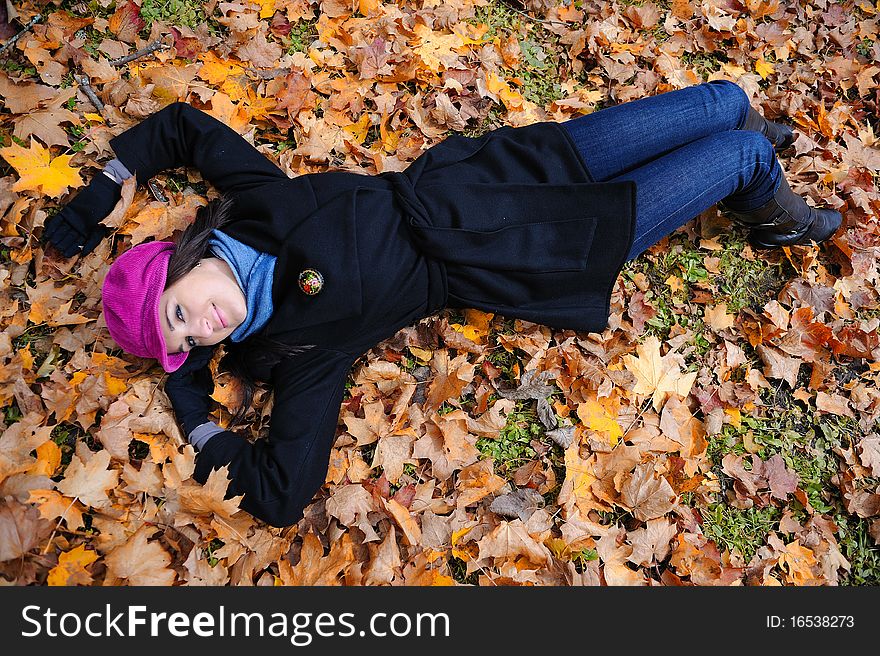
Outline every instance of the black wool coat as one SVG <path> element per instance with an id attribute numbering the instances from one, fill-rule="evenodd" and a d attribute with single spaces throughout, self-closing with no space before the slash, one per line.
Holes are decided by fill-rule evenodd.
<path id="1" fill-rule="evenodd" d="M 277 527 L 295 523 L 325 479 L 347 377 L 353 363 L 377 343 L 444 307 L 470 307 L 560 328 L 599 332 L 607 326 L 611 291 L 632 243 L 635 217 L 634 183 L 594 183 L 566 132 L 553 122 L 517 128 L 504 127 L 476 139 L 453 135 L 428 150 L 404 171 L 370 176 L 336 170 L 290 178 L 230 128 L 186 103 L 173 103 L 110 141 L 116 155 L 142 184 L 162 169 L 191 166 L 222 193 L 235 197 L 234 221 L 223 228 L 227 234 L 276 258 L 272 295 L 274 313 L 262 334 L 284 342 L 316 346 L 267 369 L 254 365 L 254 377 L 272 383 L 274 398 L 269 435 L 253 444 L 230 430 L 212 436 L 197 455 L 195 478 L 203 483 L 213 468 L 230 465 L 229 495 L 245 494 L 240 507 Z M 298 286 L 299 273 L 308 267 L 319 271 L 325 279 L 320 293 L 308 295 Z"/>

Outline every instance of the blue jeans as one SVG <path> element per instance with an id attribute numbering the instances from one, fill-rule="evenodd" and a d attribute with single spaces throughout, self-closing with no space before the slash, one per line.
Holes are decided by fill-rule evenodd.
<path id="1" fill-rule="evenodd" d="M 714 81 L 617 105 L 561 123 L 572 137 L 594 181 L 633 181 L 637 184 L 636 203 L 637 212 L 634 242 L 627 259 L 633 259 L 655 243 L 721 200 L 730 208 L 741 211 L 754 209 L 771 200 L 784 175 L 770 142 L 758 132 L 740 130 L 746 119 L 750 105 L 746 93 L 730 81 Z"/>

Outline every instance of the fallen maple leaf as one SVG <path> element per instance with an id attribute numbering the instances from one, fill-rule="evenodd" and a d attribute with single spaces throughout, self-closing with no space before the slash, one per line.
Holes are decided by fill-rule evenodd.
<path id="1" fill-rule="evenodd" d="M 622 356 L 626 368 L 634 374 L 637 382 L 633 390 L 636 394 L 652 396 L 652 403 L 655 410 L 659 410 L 669 395 L 673 393 L 683 397 L 687 396 L 697 376 L 697 372 L 682 374 L 680 366 L 671 352 L 664 356 L 660 356 L 660 344 L 657 336 L 651 335 L 641 344 L 637 346 L 637 357 L 629 354 Z"/>
<path id="2" fill-rule="evenodd" d="M 229 518 L 239 511 L 239 504 L 244 495 L 236 496 L 225 500 L 225 496 L 230 480 L 228 474 L 228 464 L 222 467 L 212 470 L 204 485 L 193 484 L 180 487 L 178 491 L 183 508 L 192 513 L 202 515 L 215 513 L 224 518 Z"/>
<path id="3" fill-rule="evenodd" d="M 129 585 L 136 586 L 158 585 L 167 586 L 173 585 L 176 578 L 176 572 L 168 567 L 172 560 L 167 551 L 157 542 L 147 541 L 158 529 L 143 524 L 123 545 L 111 551 L 105 558 L 109 577 L 127 581 Z"/>
<path id="4" fill-rule="evenodd" d="M 88 462 L 84 464 L 78 455 L 74 455 L 65 472 L 63 480 L 57 485 L 57 489 L 66 496 L 77 499 L 86 505 L 98 508 L 106 507 L 111 503 L 107 493 L 117 485 L 119 472 L 108 468 L 111 457 L 110 453 L 104 449 L 93 454 Z"/>
<path id="5" fill-rule="evenodd" d="M 77 188 L 84 184 L 79 174 L 80 167 L 72 167 L 69 163 L 73 155 L 59 155 L 52 158 L 49 150 L 31 139 L 28 149 L 14 143 L 0 150 L 0 155 L 18 172 L 20 179 L 12 186 L 13 191 L 39 191 L 46 196 L 59 197 L 70 188 Z"/>
<path id="6" fill-rule="evenodd" d="M 85 568 L 98 559 L 98 553 L 86 549 L 84 545 L 80 545 L 70 551 L 61 553 L 57 565 L 48 573 L 47 586 L 89 585 L 92 583 L 92 576 Z"/>
<path id="7" fill-rule="evenodd" d="M 0 498 L 0 562 L 21 557 L 39 545 L 50 533 L 52 529 L 52 524 L 41 517 L 36 508 L 18 502 L 10 498 Z"/>

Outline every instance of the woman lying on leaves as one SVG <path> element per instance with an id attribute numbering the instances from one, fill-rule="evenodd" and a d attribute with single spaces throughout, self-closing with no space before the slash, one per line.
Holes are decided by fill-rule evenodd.
<path id="1" fill-rule="evenodd" d="M 157 359 L 170 375 L 164 387 L 184 433 L 197 450 L 195 478 L 203 484 L 213 469 L 229 465 L 228 496 L 244 494 L 241 508 L 277 527 L 295 523 L 324 481 L 350 366 L 367 350 L 407 326 L 446 307 L 475 308 L 562 329 L 601 332 L 607 326 L 612 288 L 624 263 L 721 200 L 734 220 L 746 226 L 756 248 L 824 241 L 836 231 L 842 221 L 838 211 L 813 208 L 790 190 L 774 153 L 793 144 L 792 130 L 763 119 L 736 84 L 720 80 L 622 104 L 562 123 L 546 122 L 518 128 L 503 127 L 477 139 L 451 136 L 424 153 L 404 171 L 371 176 L 339 171 L 305 175 L 291 179 L 231 129 L 186 103 L 170 105 L 110 141 L 117 158 L 49 223 L 44 236 L 66 257 L 90 252 L 108 230 L 99 223 L 120 199 L 119 181 L 134 173 L 142 184 L 163 169 L 192 165 L 221 192 L 221 198 L 204 207 L 176 243 L 152 240 L 129 249 L 113 262 L 103 284 L 103 312 L 111 336 L 127 353 Z M 238 424 L 251 403 L 254 380 L 271 381 L 274 396 L 269 437 L 253 442 L 208 420 L 213 383 L 208 366 L 214 345 L 227 343 L 222 366 L 241 378 L 249 392 L 232 425 Z"/>

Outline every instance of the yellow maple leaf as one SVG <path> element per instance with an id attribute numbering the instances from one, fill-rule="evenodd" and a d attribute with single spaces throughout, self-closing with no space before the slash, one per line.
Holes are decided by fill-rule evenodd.
<path id="1" fill-rule="evenodd" d="M 766 79 L 775 72 L 775 68 L 773 64 L 768 62 L 762 57 L 762 58 L 756 61 L 754 67 L 756 72 L 760 75 L 762 79 Z"/>
<path id="2" fill-rule="evenodd" d="M 92 579 L 91 575 L 85 568 L 98 559 L 98 553 L 86 549 L 84 544 L 69 551 L 60 554 L 58 563 L 49 573 L 47 580 L 48 586 L 65 586 L 73 584 L 90 584 Z"/>
<path id="3" fill-rule="evenodd" d="M 637 346 L 637 357 L 630 354 L 623 356 L 624 366 L 635 375 L 637 382 L 632 392 L 641 395 L 652 395 L 652 402 L 655 410 L 659 411 L 669 394 L 674 393 L 684 397 L 688 395 L 698 372 L 682 373 L 677 363 L 671 359 L 670 354 L 660 357 L 660 344 L 658 338 L 652 335 L 647 338 L 644 343 Z"/>
<path id="4" fill-rule="evenodd" d="M 352 135 L 357 142 L 362 144 L 365 140 L 371 123 L 369 115 L 365 112 L 356 123 L 353 123 L 343 128 L 344 131 Z"/>
<path id="5" fill-rule="evenodd" d="M 569 498 L 573 498 L 575 503 L 584 515 L 597 506 L 596 500 L 590 487 L 598 479 L 594 474 L 592 461 L 581 458 L 579 440 L 575 439 L 566 450 L 564 460 L 566 475 L 563 487 Z"/>
<path id="6" fill-rule="evenodd" d="M 736 408 L 725 408 L 724 412 L 731 417 L 731 425 L 735 427 L 735 428 L 739 428 L 741 424 L 741 411 Z"/>
<path id="7" fill-rule="evenodd" d="M 455 324 L 450 324 L 450 327 L 457 332 L 459 332 L 472 341 L 479 344 L 481 340 L 481 332 L 476 328 L 469 325 L 462 325 L 457 323 Z"/>
<path id="8" fill-rule="evenodd" d="M 606 436 L 610 445 L 615 446 L 624 433 L 615 418 L 602 403 L 594 399 L 588 399 L 586 402 L 578 404 L 577 411 L 577 415 L 586 427 L 594 431 L 602 433 Z"/>
<path id="9" fill-rule="evenodd" d="M 359 0 L 359 13 L 363 16 L 367 16 L 373 12 L 378 8 L 379 4 L 379 0 Z"/>
<path id="10" fill-rule="evenodd" d="M 465 526 L 463 528 L 453 531 L 451 537 L 451 544 L 452 548 L 451 552 L 453 556 L 465 562 L 467 562 L 472 559 L 468 550 L 457 547 L 462 538 L 474 528 L 473 526 Z"/>
<path id="11" fill-rule="evenodd" d="M 419 42 L 414 46 L 413 52 L 418 55 L 426 67 L 435 73 L 439 73 L 442 69 L 451 67 L 457 61 L 458 49 L 470 44 L 478 44 L 482 42 L 457 33 L 445 34 L 441 32 L 434 31 L 428 26 L 422 23 L 417 23 L 413 30 Z"/>
<path id="12" fill-rule="evenodd" d="M 198 57 L 204 63 L 198 72 L 197 76 L 210 84 L 219 85 L 226 81 L 227 77 L 241 75 L 244 71 L 244 67 L 236 61 L 219 59 L 213 52 L 208 52 Z"/>
<path id="13" fill-rule="evenodd" d="M 486 90 L 509 109 L 517 109 L 523 106 L 525 100 L 521 94 L 511 89 L 507 82 L 494 73 L 487 74 L 486 82 Z"/>
<path id="14" fill-rule="evenodd" d="M 419 363 L 424 365 L 429 363 L 433 355 L 433 351 L 427 349 L 423 349 L 416 347 L 410 346 L 409 350 Z"/>
<path id="15" fill-rule="evenodd" d="M 275 11 L 275 0 L 250 0 L 253 4 L 257 4 L 260 7 L 259 18 L 263 19 L 272 17 Z"/>
<path id="16" fill-rule="evenodd" d="M 20 178 L 12 187 L 12 191 L 39 190 L 47 196 L 57 197 L 71 188 L 77 188 L 84 184 L 79 174 L 80 167 L 72 167 L 69 163 L 73 155 L 59 155 L 52 159 L 49 149 L 31 140 L 27 149 L 15 143 L 0 149 L 0 154 L 19 174 Z"/>

